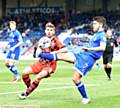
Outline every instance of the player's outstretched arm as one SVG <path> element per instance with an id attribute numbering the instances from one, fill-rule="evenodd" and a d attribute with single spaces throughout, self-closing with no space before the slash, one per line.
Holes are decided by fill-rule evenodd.
<path id="1" fill-rule="evenodd" d="M 91 48 L 87 47 L 84 47 L 80 49 L 87 51 L 104 51 L 105 49 L 105 47 L 95 47 Z"/>
<path id="2" fill-rule="evenodd" d="M 101 43 L 99 47 L 83 47 L 80 49 L 87 51 L 87 50 L 92 51 L 105 51 L 106 45 L 106 43 Z"/>

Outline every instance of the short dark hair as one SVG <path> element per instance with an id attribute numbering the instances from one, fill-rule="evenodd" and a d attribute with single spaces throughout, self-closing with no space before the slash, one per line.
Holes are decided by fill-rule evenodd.
<path id="1" fill-rule="evenodd" d="M 106 28 L 107 26 L 105 17 L 101 16 L 95 16 L 94 18 L 93 16 L 93 21 L 96 21 L 103 24 L 103 27 Z"/>
<path id="2" fill-rule="evenodd" d="M 108 26 L 105 31 L 106 32 L 109 30 L 113 31 L 111 32 L 114 33 L 114 29 L 113 28 Z"/>

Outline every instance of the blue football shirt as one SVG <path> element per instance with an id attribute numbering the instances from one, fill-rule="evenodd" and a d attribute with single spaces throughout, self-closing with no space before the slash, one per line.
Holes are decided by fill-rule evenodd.
<path id="1" fill-rule="evenodd" d="M 106 35 L 104 31 L 99 31 L 101 32 L 96 32 L 91 39 L 89 43 L 89 47 L 94 48 L 95 47 L 99 47 L 101 43 L 102 44 L 106 45 Z M 103 55 L 103 51 L 87 51 L 87 53 L 96 59 L 98 59 Z"/>
<path id="2" fill-rule="evenodd" d="M 10 39 L 9 43 L 10 47 L 12 47 L 16 45 L 18 42 L 19 44 L 19 38 L 21 37 L 21 33 L 17 30 L 13 30 L 15 31 L 10 31 L 9 35 Z"/>

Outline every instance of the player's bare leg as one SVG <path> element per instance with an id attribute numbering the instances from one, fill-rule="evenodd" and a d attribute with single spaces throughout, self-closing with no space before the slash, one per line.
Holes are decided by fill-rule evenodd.
<path id="1" fill-rule="evenodd" d="M 66 61 L 73 63 L 74 63 L 76 59 L 72 53 L 60 53 L 57 55 L 59 60 L 63 60 Z"/>
<path id="2" fill-rule="evenodd" d="M 69 53 L 60 53 L 56 54 L 52 53 L 54 54 L 48 53 L 40 53 L 38 57 L 44 58 L 50 60 L 57 60 L 55 61 L 59 60 L 63 60 L 69 62 L 74 63 L 76 59 L 74 55 L 72 53 L 68 52 Z"/>

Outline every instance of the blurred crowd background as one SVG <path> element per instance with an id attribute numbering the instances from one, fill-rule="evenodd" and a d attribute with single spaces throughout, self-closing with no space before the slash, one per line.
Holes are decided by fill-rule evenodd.
<path id="1" fill-rule="evenodd" d="M 79 35 L 81 33 L 90 33 L 90 22 L 93 17 L 97 15 L 106 17 L 107 22 L 108 26 L 112 28 L 113 28 L 115 38 L 116 38 L 119 43 L 120 43 L 120 2 L 117 0 L 116 1 L 110 0 L 105 0 L 107 1 L 102 0 L 101 4 L 102 4 L 100 8 L 99 4 L 100 0 L 92 0 L 93 5 L 93 9 L 92 10 L 89 6 L 87 11 L 86 9 L 80 7 L 85 5 L 86 8 L 87 5 L 90 0 L 84 0 L 86 1 L 84 4 L 83 0 L 74 0 L 68 2 L 68 0 L 60 0 L 61 5 L 57 2 L 53 0 L 52 1 L 48 0 L 39 0 L 42 1 L 38 4 L 40 5 L 36 4 L 40 1 L 37 0 L 29 0 L 31 1 L 25 0 L 26 5 L 28 1 L 28 6 L 24 6 L 21 2 L 23 1 L 18 0 L 14 0 L 12 1 L 17 3 L 13 5 L 12 6 L 10 0 L 2 0 L 1 4 L 3 4 L 6 6 L 2 6 L 1 10 L 4 12 L 6 11 L 6 14 L 2 12 L 0 19 L 0 53 L 6 54 L 5 53 L 7 52 L 6 45 L 9 40 L 9 21 L 14 20 L 16 21 L 17 25 L 17 29 L 21 32 L 23 39 L 23 44 L 21 48 L 22 49 L 21 53 L 22 55 L 26 54 L 33 53 L 35 43 L 44 35 L 44 27 L 46 23 L 50 21 L 51 22 L 56 25 L 56 35 L 58 36 L 62 33 L 67 31 L 65 30 L 72 30 L 72 33 L 75 33 Z M 14 10 L 19 9 L 21 9 L 22 6 L 22 9 L 29 9 L 29 7 L 35 8 L 40 7 L 37 9 L 45 8 L 47 9 L 53 7 L 56 12 L 51 12 L 50 10 L 47 14 L 47 12 L 36 11 L 30 12 L 22 12 L 20 13 L 19 11 L 15 13 Z M 81 28 L 77 29 L 74 29 L 79 26 L 84 24 L 88 25 Z M 120 51 L 120 44 L 116 52 L 119 53 Z M 114 4 L 116 8 L 112 7 L 112 4 L 115 2 L 115 4 Z M 52 4 L 53 2 L 54 6 L 48 5 Z M 65 7 L 61 7 L 64 6 L 65 4 Z M 56 11 L 59 10 L 58 12 Z M 14 13 L 9 13 L 12 12 Z"/>

